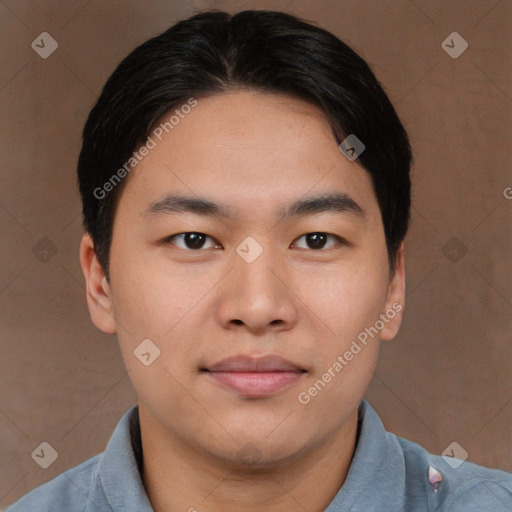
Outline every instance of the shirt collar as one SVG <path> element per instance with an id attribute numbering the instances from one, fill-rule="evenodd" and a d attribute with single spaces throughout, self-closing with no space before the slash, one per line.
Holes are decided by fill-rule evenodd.
<path id="1" fill-rule="evenodd" d="M 380 419 L 369 403 L 363 400 L 358 408 L 358 437 L 356 449 L 345 482 L 324 512 L 338 512 L 345 509 L 354 512 L 371 510 L 378 504 L 380 510 L 392 510 L 396 512 L 403 510 L 406 492 L 405 485 L 405 466 L 402 450 L 395 436 L 386 432 Z M 142 479 L 142 450 L 138 410 L 138 406 L 134 406 L 124 414 L 111 437 L 97 469 L 97 478 L 93 478 L 94 485 L 90 493 L 86 512 L 96 512 L 104 504 L 114 512 L 153 512 Z"/>
<path id="2" fill-rule="evenodd" d="M 406 471 L 403 452 L 395 436 L 386 431 L 378 415 L 365 399 L 359 405 L 359 435 L 353 458 L 345 481 L 333 500 L 324 512 L 337 512 L 346 510 L 352 512 L 375 510 L 399 512 L 404 510 L 406 493 Z"/>
<path id="3" fill-rule="evenodd" d="M 123 416 L 119 422 L 110 439 L 97 469 L 98 473 L 93 479 L 94 483 L 90 493 L 85 512 L 97 512 L 97 510 L 111 510 L 115 512 L 153 512 L 152 508 L 145 490 L 141 475 L 142 465 L 142 449 L 138 411 L 138 406 L 133 406 Z"/>

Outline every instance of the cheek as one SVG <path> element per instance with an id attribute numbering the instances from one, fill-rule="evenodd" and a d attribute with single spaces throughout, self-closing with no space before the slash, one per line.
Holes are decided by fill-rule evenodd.
<path id="1" fill-rule="evenodd" d="M 170 402 L 176 403 L 183 392 L 180 383 L 185 385 L 192 374 L 191 361 L 196 361 L 203 347 L 208 341 L 207 337 L 199 335 L 206 321 L 203 311 L 209 295 L 222 275 L 217 276 L 198 265 L 171 266 L 166 258 L 123 258 L 118 250 L 116 263 L 117 267 L 112 269 L 112 280 L 114 295 L 114 315 L 119 324 L 118 338 L 125 365 L 136 389 L 142 394 L 148 389 L 147 403 Z M 157 358 L 147 367 L 134 354 L 144 339 L 150 339 L 156 346 L 160 352 Z"/>
<path id="2" fill-rule="evenodd" d="M 202 291 L 192 287 L 181 277 L 162 274 L 153 266 L 143 262 L 131 260 L 129 265 L 123 266 L 122 272 L 112 273 L 112 279 L 114 295 L 114 315 L 118 324 L 118 339 L 123 359 L 133 385 L 139 397 L 150 407 L 157 411 L 164 403 L 172 414 L 184 414 L 186 410 L 187 396 L 183 387 L 187 382 L 183 370 L 194 356 L 194 345 L 188 342 L 187 336 L 191 335 L 188 318 L 198 300 L 197 295 Z"/>
<path id="3" fill-rule="evenodd" d="M 112 250 L 112 267 L 111 272 L 114 296 L 113 300 L 114 316 L 130 333 L 131 338 L 146 337 L 160 339 L 170 334 L 182 317 L 196 305 L 200 299 L 213 285 L 212 276 L 202 275 L 198 266 L 190 265 L 174 266 L 158 251 L 145 251 L 140 255 L 130 256 L 129 248 L 119 242 Z"/>
<path id="4" fill-rule="evenodd" d="M 336 347 L 339 348 L 344 346 L 359 334 L 362 330 L 373 325 L 383 311 L 388 291 L 388 280 L 387 269 L 383 270 L 381 266 L 372 265 L 368 261 L 369 265 L 348 266 L 332 272 L 328 275 L 312 272 L 308 274 L 307 285 L 306 303 L 326 327 L 326 335 L 337 340 Z"/>
<path id="5" fill-rule="evenodd" d="M 372 378 L 377 362 L 380 344 L 379 337 L 371 329 L 383 311 L 387 294 L 387 272 L 374 266 L 365 268 L 340 270 L 329 275 L 329 279 L 317 280 L 311 274 L 308 280 L 308 304 L 315 312 L 326 328 L 321 340 L 317 341 L 314 346 L 318 362 L 306 385 L 299 390 L 302 394 L 296 398 L 302 406 L 310 421 L 316 423 L 319 429 L 335 429 L 344 418 L 338 416 L 342 411 L 353 411 L 364 395 Z"/>

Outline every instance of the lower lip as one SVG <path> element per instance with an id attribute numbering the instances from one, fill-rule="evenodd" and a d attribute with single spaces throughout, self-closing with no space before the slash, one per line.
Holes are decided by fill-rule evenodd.
<path id="1" fill-rule="evenodd" d="M 207 375 L 216 382 L 245 396 L 254 397 L 267 396 L 283 390 L 294 384 L 302 377 L 303 373 L 299 372 L 284 371 L 268 372 L 209 372 L 208 370 Z"/>

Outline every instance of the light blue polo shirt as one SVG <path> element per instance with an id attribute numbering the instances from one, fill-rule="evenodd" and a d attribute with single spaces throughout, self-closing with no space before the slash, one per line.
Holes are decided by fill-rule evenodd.
<path id="1" fill-rule="evenodd" d="M 359 407 L 359 436 L 353 459 L 345 482 L 324 512 L 494 512 L 512 512 L 512 473 L 482 467 L 466 461 L 455 469 L 440 456 L 432 455 L 419 445 L 387 432 L 377 414 L 367 401 L 363 400 Z M 33 490 L 8 507 L 6 512 L 150 512 L 152 508 L 145 491 L 139 469 L 142 455 L 138 417 L 138 407 L 134 406 L 123 415 L 107 445 L 106 450 Z M 201 502 L 193 505 L 200 512 Z"/>

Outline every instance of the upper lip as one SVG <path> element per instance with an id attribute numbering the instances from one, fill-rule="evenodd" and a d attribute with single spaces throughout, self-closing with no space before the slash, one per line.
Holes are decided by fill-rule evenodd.
<path id="1" fill-rule="evenodd" d="M 224 359 L 214 364 L 202 369 L 213 372 L 267 372 L 282 371 L 305 372 L 306 370 L 277 355 L 271 355 L 260 357 L 256 357 L 245 355 L 239 355 Z"/>

